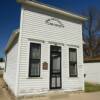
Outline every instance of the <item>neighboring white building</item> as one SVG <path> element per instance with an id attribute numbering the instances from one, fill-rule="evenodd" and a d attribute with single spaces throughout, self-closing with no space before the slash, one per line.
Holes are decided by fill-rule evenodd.
<path id="1" fill-rule="evenodd" d="M 5 62 L 2 57 L 0 60 L 0 76 L 2 76 L 4 71 L 5 66 Z"/>
<path id="2" fill-rule="evenodd" d="M 2 76 L 4 71 L 5 66 L 5 62 L 3 61 L 1 62 L 0 63 L 0 76 Z"/>
<path id="3" fill-rule="evenodd" d="M 71 91 L 84 90 L 84 76 L 83 57 L 82 28 L 82 22 L 87 19 L 86 18 L 67 12 L 47 6 L 43 4 L 41 4 L 27 0 L 22 0 L 18 1 L 22 4 L 21 13 L 20 25 L 20 29 L 14 32 L 9 41 L 6 50 L 6 67 L 4 75 L 4 78 L 9 87 L 14 94 L 16 96 L 31 95 L 43 93 L 47 93 L 50 90 L 58 89 L 64 91 Z"/>
<path id="4" fill-rule="evenodd" d="M 85 71 L 85 81 L 88 82 L 93 83 L 100 84 L 100 57 L 99 59 L 95 59 L 89 60 L 90 59 L 86 60 L 85 61 L 84 65 Z"/>
<path id="5" fill-rule="evenodd" d="M 0 62 L 0 69 L 4 69 L 5 67 L 5 62 L 3 61 L 4 62 Z"/>

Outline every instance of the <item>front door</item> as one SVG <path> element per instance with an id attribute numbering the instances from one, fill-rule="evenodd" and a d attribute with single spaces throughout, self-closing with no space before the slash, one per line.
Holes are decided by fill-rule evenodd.
<path id="1" fill-rule="evenodd" d="M 61 47 L 59 46 L 52 46 L 51 44 L 50 49 L 50 89 L 60 89 L 61 87 Z"/>

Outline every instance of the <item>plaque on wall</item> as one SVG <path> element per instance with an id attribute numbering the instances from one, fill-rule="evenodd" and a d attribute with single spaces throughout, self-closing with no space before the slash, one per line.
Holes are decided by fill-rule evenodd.
<path id="1" fill-rule="evenodd" d="M 48 63 L 47 62 L 43 62 L 43 70 L 48 70 Z"/>

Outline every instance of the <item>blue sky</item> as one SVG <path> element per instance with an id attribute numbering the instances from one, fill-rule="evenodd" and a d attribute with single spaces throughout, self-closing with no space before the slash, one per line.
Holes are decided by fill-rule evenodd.
<path id="1" fill-rule="evenodd" d="M 20 8 L 21 8 L 20 4 L 16 3 L 16 0 L 1 0 L 0 3 L 0 57 L 3 57 L 4 55 L 4 49 L 11 34 L 13 30 L 16 30 L 14 29 L 19 28 L 20 16 Z M 99 10 L 100 8 L 100 0 L 39 0 L 39 1 L 47 4 L 52 5 L 58 8 L 59 8 L 73 12 L 77 14 L 80 14 L 87 10 L 87 8 L 92 7 L 90 6 L 94 6 L 98 8 Z"/>

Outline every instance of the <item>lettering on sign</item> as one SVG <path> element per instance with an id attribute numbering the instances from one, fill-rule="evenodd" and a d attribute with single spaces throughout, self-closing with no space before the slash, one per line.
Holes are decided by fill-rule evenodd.
<path id="1" fill-rule="evenodd" d="M 46 20 L 46 24 L 58 27 L 60 27 L 64 28 L 64 26 L 60 20 L 56 18 L 51 18 Z"/>

